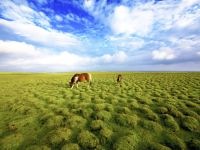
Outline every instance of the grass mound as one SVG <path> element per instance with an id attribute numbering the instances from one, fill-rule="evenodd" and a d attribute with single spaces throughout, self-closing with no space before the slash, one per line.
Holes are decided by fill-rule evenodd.
<path id="1" fill-rule="evenodd" d="M 116 122 L 120 125 L 128 127 L 136 127 L 137 123 L 138 123 L 138 119 L 137 115 L 133 115 L 123 114 L 119 114 L 115 116 Z"/>
<path id="2" fill-rule="evenodd" d="M 28 150 L 51 150 L 51 148 L 45 145 L 33 145 L 27 148 L 25 149 Z"/>
<path id="3" fill-rule="evenodd" d="M 79 134 L 77 139 L 79 144 L 85 149 L 91 149 L 96 148 L 99 144 L 99 139 L 92 133 L 86 130 L 84 131 L 83 131 Z"/>
<path id="4" fill-rule="evenodd" d="M 131 135 L 120 137 L 113 146 L 113 149 L 116 150 L 136 150 L 138 146 L 139 140 L 138 136 L 134 134 L 135 135 Z"/>
<path id="5" fill-rule="evenodd" d="M 49 133 L 48 137 L 47 137 L 50 142 L 50 144 L 55 145 L 59 144 L 66 141 L 69 141 L 71 137 L 72 133 L 72 131 L 70 129 L 66 128 L 59 128 Z"/>
<path id="6" fill-rule="evenodd" d="M 70 144 L 66 144 L 60 149 L 63 150 L 80 150 L 80 148 L 78 144 L 72 143 L 68 143 Z"/>
<path id="7" fill-rule="evenodd" d="M 184 140 L 182 140 L 175 135 L 171 134 L 166 134 L 165 137 L 164 144 L 172 149 L 177 150 L 186 150 L 186 146 L 184 142 L 182 141 Z"/>
<path id="8" fill-rule="evenodd" d="M 121 113 L 127 114 L 131 112 L 131 110 L 127 107 L 117 107 L 116 110 L 116 112 Z"/>
<path id="9" fill-rule="evenodd" d="M 177 109 L 177 108 L 172 105 L 168 104 L 166 106 L 168 110 L 168 114 L 169 114 L 176 118 L 180 118 L 184 115 L 179 111 Z"/>
<path id="10" fill-rule="evenodd" d="M 85 121 L 87 120 L 82 117 L 77 115 L 72 115 L 67 121 L 67 125 L 71 128 L 80 128 L 84 127 L 87 121 Z"/>
<path id="11" fill-rule="evenodd" d="M 105 123 L 101 120 L 93 120 L 90 125 L 91 129 L 94 130 L 99 130 L 103 128 L 104 126 L 105 128 Z"/>
<path id="12" fill-rule="evenodd" d="M 151 131 L 157 131 L 155 132 L 160 131 L 162 130 L 162 126 L 158 123 L 153 121 L 147 120 L 142 120 L 141 119 L 140 124 L 143 128 L 148 130 Z"/>
<path id="13" fill-rule="evenodd" d="M 20 145 L 21 143 L 22 145 L 23 139 L 24 141 L 22 134 L 18 133 L 14 133 L 14 134 L 9 135 L 5 137 L 0 140 L 1 149 L 4 150 L 8 150 L 17 149 Z"/>
<path id="14" fill-rule="evenodd" d="M 48 126 L 46 127 L 53 128 L 62 126 L 64 117 L 60 115 L 55 115 L 57 116 L 53 116 L 48 119 L 46 125 Z"/>
<path id="15" fill-rule="evenodd" d="M 93 110 L 94 109 L 88 108 L 87 109 L 83 109 L 81 112 L 81 115 L 85 118 L 87 119 L 88 118 L 92 116 Z"/>
<path id="16" fill-rule="evenodd" d="M 106 121 L 110 120 L 112 118 L 112 114 L 110 112 L 103 110 L 101 111 L 100 111 L 96 113 L 93 114 L 95 119 L 98 119 Z"/>
<path id="17" fill-rule="evenodd" d="M 197 131 L 198 127 L 199 129 L 199 124 L 198 119 L 197 121 L 194 117 L 186 116 L 183 118 L 182 117 L 181 123 L 182 127 L 190 131 Z"/>
<path id="18" fill-rule="evenodd" d="M 140 107 L 139 106 L 139 105 L 136 100 L 134 100 L 130 102 L 129 107 L 132 111 L 133 110 Z"/>
<path id="19" fill-rule="evenodd" d="M 157 111 L 158 111 L 158 113 L 162 114 L 166 114 L 168 111 L 169 110 L 165 107 L 159 107 Z"/>
<path id="20" fill-rule="evenodd" d="M 178 131 L 179 130 L 179 126 L 177 122 L 175 121 L 173 117 L 167 114 L 166 115 L 162 115 L 162 117 L 164 120 L 164 122 L 165 126 L 169 128 L 173 131 Z"/>
<path id="21" fill-rule="evenodd" d="M 110 142 L 112 137 L 113 132 L 111 131 L 113 130 L 108 129 L 110 128 L 105 127 L 101 129 L 99 133 L 100 133 L 101 139 L 100 138 L 101 142 L 102 143 Z"/>
<path id="22" fill-rule="evenodd" d="M 143 107 L 139 109 L 143 114 L 144 112 L 145 117 L 150 120 L 154 121 L 158 121 L 159 119 L 159 118 L 151 109 L 144 107 Z"/>
<path id="23" fill-rule="evenodd" d="M 170 150 L 172 149 L 168 147 L 159 143 L 155 143 L 151 142 L 151 144 L 150 142 L 147 148 L 149 150 Z"/>
<path id="24" fill-rule="evenodd" d="M 94 105 L 94 110 L 96 111 L 100 111 L 105 109 L 106 105 L 103 103 L 99 104 Z"/>

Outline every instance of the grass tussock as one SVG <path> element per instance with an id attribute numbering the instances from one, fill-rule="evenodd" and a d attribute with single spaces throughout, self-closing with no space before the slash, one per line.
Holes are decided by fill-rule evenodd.
<path id="1" fill-rule="evenodd" d="M 127 127 L 132 127 L 132 128 L 136 127 L 138 122 L 138 118 L 137 115 L 133 115 L 123 114 L 119 114 L 115 116 L 116 123 L 118 123 L 120 125 Z"/>
<path id="2" fill-rule="evenodd" d="M 9 135 L 5 137 L 0 140 L 1 149 L 4 150 L 8 150 L 17 149 L 22 143 L 24 139 L 22 134 L 18 133 L 14 133 L 14 134 Z"/>
<path id="3" fill-rule="evenodd" d="M 162 117 L 164 121 L 164 125 L 168 128 L 169 128 L 173 131 L 178 131 L 179 129 L 179 125 L 178 124 L 173 117 L 167 114 L 166 115 L 162 115 Z"/>
<path id="4" fill-rule="evenodd" d="M 144 114 L 147 119 L 154 121 L 158 121 L 159 119 L 159 118 L 156 113 L 155 113 L 150 109 L 145 107 L 141 107 L 139 110 Z"/>
<path id="5" fill-rule="evenodd" d="M 160 131 L 162 130 L 162 126 L 158 123 L 153 121 L 147 120 L 142 120 L 141 119 L 140 124 L 142 127 L 143 128 L 148 130 L 151 131 L 155 132 Z"/>
<path id="6" fill-rule="evenodd" d="M 78 144 L 72 143 L 68 143 L 70 144 L 64 144 L 66 145 L 62 146 L 61 150 L 80 150 L 80 146 Z"/>
<path id="7" fill-rule="evenodd" d="M 82 149 L 92 149 L 96 148 L 99 144 L 99 139 L 92 133 L 86 130 L 85 131 L 81 131 L 81 132 L 78 136 L 77 138 L 78 142 L 81 146 L 82 147 L 84 148 Z"/>
<path id="8" fill-rule="evenodd" d="M 101 143 L 104 143 L 111 142 L 112 137 L 113 133 L 114 132 L 110 129 L 106 127 L 103 127 L 100 131 L 99 133 L 101 137 L 100 141 L 101 139 Z"/>
<path id="9" fill-rule="evenodd" d="M 159 143 L 155 143 L 154 141 L 154 143 L 152 142 L 150 143 L 149 144 L 147 148 L 149 150 L 172 150 L 172 149 L 166 146 Z"/>
<path id="10" fill-rule="evenodd" d="M 105 127 L 106 126 L 105 123 L 101 120 L 93 120 L 90 125 L 92 131 L 93 130 L 99 130 Z"/>
<path id="11" fill-rule="evenodd" d="M 32 145 L 27 148 L 25 149 L 28 150 L 51 150 L 51 148 L 49 146 L 45 145 Z"/>
<path id="12" fill-rule="evenodd" d="M 69 126 L 71 128 L 81 128 L 85 126 L 87 122 L 87 120 L 80 116 L 76 115 L 72 115 L 71 117 L 67 119 L 67 126 Z"/>
<path id="13" fill-rule="evenodd" d="M 182 140 L 175 135 L 170 134 L 166 134 L 168 135 L 165 135 L 164 144 L 172 149 L 181 150 L 186 150 L 186 145 L 183 140 Z"/>
<path id="14" fill-rule="evenodd" d="M 137 149 L 139 141 L 139 139 L 137 135 L 133 134 L 134 135 L 130 135 L 124 136 L 119 138 L 113 146 L 113 149 L 116 150 L 133 150 Z"/>
<path id="15" fill-rule="evenodd" d="M 105 120 L 103 121 L 108 121 L 112 118 L 112 114 L 110 112 L 103 110 L 98 112 L 97 112 L 93 114 L 93 117 L 96 119 Z"/>
<path id="16" fill-rule="evenodd" d="M 63 121 L 64 117 L 60 115 L 55 115 L 57 116 L 53 116 L 48 119 L 46 125 L 47 127 L 52 128 L 58 127 L 62 126 L 64 122 Z"/>
<path id="17" fill-rule="evenodd" d="M 190 131 L 197 131 L 199 128 L 199 124 L 198 120 L 197 120 L 194 118 L 189 116 L 185 116 L 181 121 L 181 123 L 182 127 Z"/>
<path id="18" fill-rule="evenodd" d="M 58 128 L 58 129 L 51 131 L 47 137 L 47 138 L 50 143 L 50 144 L 55 145 L 62 144 L 60 143 L 69 141 L 72 135 L 72 131 L 68 128 Z"/>
<path id="19" fill-rule="evenodd" d="M 163 114 L 164 114 L 168 113 L 168 109 L 165 107 L 160 107 L 157 109 L 158 113 Z"/>

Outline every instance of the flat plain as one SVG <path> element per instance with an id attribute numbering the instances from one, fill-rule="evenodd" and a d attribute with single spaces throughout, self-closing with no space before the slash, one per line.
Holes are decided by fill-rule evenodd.
<path id="1" fill-rule="evenodd" d="M 168 72 L 120 72 L 123 76 L 122 86 L 116 85 L 116 78 L 119 72 L 96 72 L 91 73 L 94 79 L 90 88 L 87 83 L 81 83 L 78 88 L 69 89 L 68 83 L 74 73 L 40 73 L 0 73 L 0 145 L 2 150 L 58 150 L 88 150 L 92 149 L 101 150 L 179 150 L 184 150 L 188 149 L 195 150 L 200 150 L 200 73 Z"/>

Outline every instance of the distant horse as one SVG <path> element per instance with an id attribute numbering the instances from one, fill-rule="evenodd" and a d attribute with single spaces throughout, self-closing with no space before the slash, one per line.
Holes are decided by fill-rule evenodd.
<path id="1" fill-rule="evenodd" d="M 76 74 L 72 77 L 70 82 L 69 83 L 70 88 L 72 89 L 74 86 L 75 85 L 76 85 L 78 89 L 78 82 L 82 82 L 85 81 L 89 82 L 90 86 L 91 85 L 92 77 L 90 73 L 82 73 L 80 74 Z"/>
<path id="2" fill-rule="evenodd" d="M 117 84 L 120 84 L 121 87 L 122 78 L 122 75 L 120 73 L 117 77 Z"/>

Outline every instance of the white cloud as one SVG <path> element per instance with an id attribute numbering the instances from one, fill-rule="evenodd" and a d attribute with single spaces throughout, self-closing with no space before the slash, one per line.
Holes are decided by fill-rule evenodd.
<path id="1" fill-rule="evenodd" d="M 184 0 L 180 1 L 163 1 L 154 6 L 148 7 L 153 10 L 155 15 L 155 22 L 161 25 L 159 30 L 179 29 L 186 28 L 192 28 L 195 24 L 197 20 L 198 17 L 199 19 L 199 14 L 200 12 L 199 7 L 196 7 L 194 6 L 200 3 L 200 0 L 193 0 L 189 1 L 188 0 Z M 166 14 L 168 15 L 165 15 Z"/>
<path id="2" fill-rule="evenodd" d="M 171 48 L 165 47 L 163 47 L 158 50 L 154 50 L 152 53 L 153 59 L 156 60 L 171 60 L 175 58 L 176 58 L 176 56 L 174 52 Z"/>
<path id="3" fill-rule="evenodd" d="M 113 44 L 117 47 L 119 47 L 120 49 L 122 48 L 127 50 L 125 51 L 130 51 L 139 49 L 143 47 L 145 43 L 143 39 L 141 38 L 134 37 L 128 36 L 109 36 L 107 39 Z"/>
<path id="4" fill-rule="evenodd" d="M 143 36 L 149 34 L 147 33 L 151 32 L 153 23 L 153 12 L 149 10 L 144 10 L 135 8 L 131 9 L 129 7 L 123 6 L 117 6 L 114 11 L 114 12 L 110 17 L 110 25 L 112 30 L 117 34 L 135 34 Z"/>
<path id="5" fill-rule="evenodd" d="M 95 4 L 95 0 L 84 0 L 84 7 L 87 9 L 92 10 L 93 9 Z"/>
<path id="6" fill-rule="evenodd" d="M 10 54 L 8 55 L 12 54 L 12 56 L 19 57 L 26 57 L 31 56 L 31 57 L 35 56 L 38 57 L 41 53 L 41 49 L 38 49 L 31 45 L 27 44 L 23 42 L 9 41 L 4 41 L 0 40 L 0 54 Z"/>
<path id="7" fill-rule="evenodd" d="M 60 22 L 64 20 L 63 19 L 60 15 L 55 15 L 55 19 Z"/>
<path id="8" fill-rule="evenodd" d="M 141 36 L 150 36 L 149 33 L 151 33 L 153 27 L 157 27 L 155 28 L 154 29 L 154 35 L 157 30 L 159 31 L 172 29 L 193 28 L 199 24 L 200 12 L 199 6 L 194 6 L 199 4 L 200 0 L 195 0 L 187 1 L 189 0 L 176 1 L 168 0 L 166 1 L 161 1 L 157 3 L 156 4 L 151 1 L 146 3 L 142 3 L 140 2 L 136 3 L 135 2 L 133 6 L 126 6 L 122 5 L 116 6 L 113 12 L 114 13 L 111 13 L 107 19 L 104 19 L 104 22 L 109 24 L 110 27 L 115 34 L 135 34 Z"/>
<path id="9" fill-rule="evenodd" d="M 196 35 L 191 35 L 189 36 L 180 38 L 175 36 L 169 38 L 169 41 L 173 44 L 176 49 L 179 49 L 179 51 L 192 51 L 199 50 L 196 48 L 200 47 L 200 37 Z"/>
<path id="10" fill-rule="evenodd" d="M 53 29 L 50 24 L 50 18 L 46 16 L 43 12 L 34 10 L 28 6 L 28 4 L 23 3 L 19 5 L 18 5 L 11 1 L 7 1 L 5 2 L 0 2 L 0 8 L 2 16 L 10 20 L 11 21 L 9 21 L 5 19 L 0 19 L 0 25 L 10 29 L 12 34 L 13 33 L 14 33 L 32 42 L 36 42 L 40 44 L 42 44 L 49 47 L 51 46 L 58 47 L 65 47 L 74 46 L 78 47 L 81 43 L 79 39 L 74 35 L 69 33 L 67 33 Z M 57 20 L 58 21 L 62 21 L 62 17 L 58 15 L 54 15 Z M 41 1 L 42 3 L 44 2 L 45 4 L 45 1 Z"/>
<path id="11" fill-rule="evenodd" d="M 69 33 L 60 32 L 56 30 L 52 29 L 47 30 L 33 24 L 29 24 L 23 23 L 16 21 L 9 21 L 2 19 L 0 19 L 0 25 L 2 25 L 12 30 L 12 32 L 13 32 L 18 35 L 24 37 L 28 40 L 29 40 L 43 44 L 47 46 L 57 46 L 61 47 L 72 46 L 76 46 L 80 45 L 80 41 L 77 38 L 77 37 Z"/>
<path id="12" fill-rule="evenodd" d="M 118 64 L 122 63 L 126 61 L 127 55 L 122 51 L 118 51 L 115 53 L 111 55 L 110 54 L 106 54 L 102 56 L 97 57 L 93 57 L 81 55 L 74 54 L 67 51 L 64 51 L 56 53 L 48 49 L 37 47 L 34 46 L 23 42 L 11 41 L 4 41 L 0 40 L 0 59 L 2 55 L 4 58 L 4 60 L 0 60 L 0 68 L 6 66 L 10 67 L 23 68 L 30 68 L 34 71 L 41 70 L 40 68 L 44 68 L 43 72 L 44 71 L 70 71 L 77 70 L 89 67 L 93 67 L 96 65 L 104 65 L 108 63 Z"/>
<path id="13" fill-rule="evenodd" d="M 198 54 L 196 55 L 199 55 L 200 57 L 200 51 L 196 53 Z"/>
<path id="14" fill-rule="evenodd" d="M 108 63 L 122 63 L 126 61 L 127 57 L 128 56 L 124 53 L 126 52 L 120 51 L 118 51 L 112 55 L 108 54 L 106 54 L 101 57 L 100 56 L 100 61 L 102 59 L 103 62 Z"/>
<path id="15" fill-rule="evenodd" d="M 39 25 L 46 28 L 52 27 L 51 26 L 49 22 L 50 22 L 50 18 L 44 14 L 44 13 L 40 11 L 36 11 L 31 8 L 25 3 L 19 4 L 15 4 L 14 2 L 10 1 L 1 1 L 0 4 L 0 8 L 2 16 L 6 18 L 11 20 L 15 20 L 22 23 L 26 23 L 33 24 L 35 22 Z"/>

